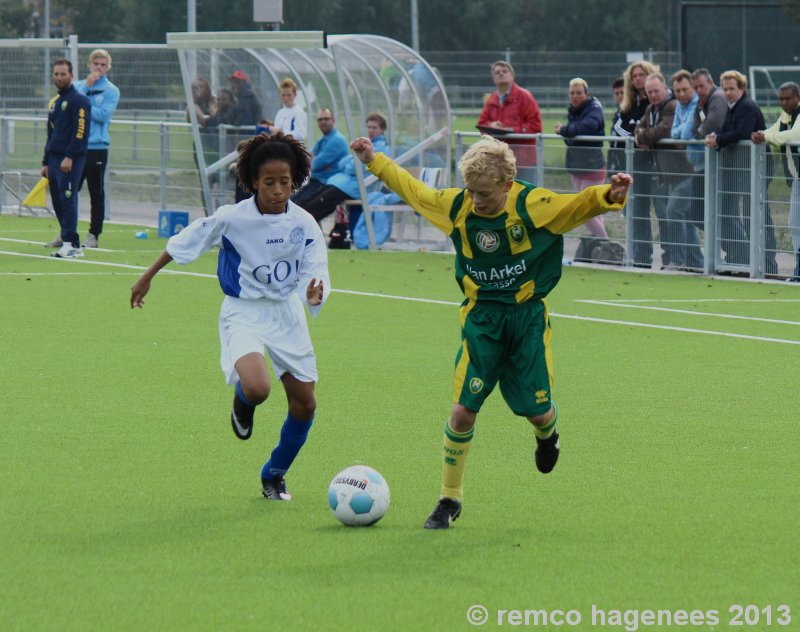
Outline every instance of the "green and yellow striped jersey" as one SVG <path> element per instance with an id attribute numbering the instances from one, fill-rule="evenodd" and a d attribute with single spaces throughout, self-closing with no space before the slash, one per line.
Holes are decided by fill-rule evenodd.
<path id="1" fill-rule="evenodd" d="M 469 302 L 523 303 L 531 299 L 542 299 L 554 288 L 561 276 L 563 252 L 563 234 L 594 216 L 613 210 L 621 210 L 625 202 L 612 204 L 605 200 L 609 185 L 590 187 L 577 194 L 559 194 L 519 181 L 513 183 L 502 211 L 493 216 L 477 215 L 471 198 L 465 189 L 450 188 L 439 190 L 431 188 L 416 179 L 386 156 L 379 152 L 367 168 L 382 180 L 408 204 L 451 238 L 456 251 L 456 279 Z"/>

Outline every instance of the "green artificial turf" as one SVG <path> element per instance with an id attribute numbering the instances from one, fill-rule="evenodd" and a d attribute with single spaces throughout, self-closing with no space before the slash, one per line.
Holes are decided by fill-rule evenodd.
<path id="1" fill-rule="evenodd" d="M 217 315 L 221 299 L 212 252 L 182 270 L 200 275 L 158 274 L 142 311 L 129 309 L 129 287 L 163 247 L 164 239 L 135 240 L 136 227 L 108 226 L 100 245 L 78 262 L 47 259 L 42 243 L 56 232 L 54 220 L 1 216 L 0 221 L 0 310 L 3 402 L 0 427 L 0 630 L 468 630 L 467 609 L 476 604 L 488 609 L 487 629 L 515 626 L 513 610 L 577 611 L 582 622 L 559 629 L 634 630 L 592 617 L 592 610 L 697 610 L 718 612 L 717 625 L 639 625 L 639 629 L 730 629 L 730 606 L 754 604 L 762 614 L 748 630 L 791 629 L 800 614 L 798 531 L 797 405 L 800 290 L 797 286 L 568 267 L 550 300 L 562 454 L 553 474 L 539 475 L 533 464 L 534 438 L 526 421 L 513 417 L 496 391 L 480 414 L 467 467 L 463 515 L 449 531 L 429 532 L 421 527 L 438 498 L 442 426 L 449 414 L 453 360 L 459 343 L 457 291 L 451 256 L 429 253 L 331 251 L 332 296 L 319 317 L 310 321 L 320 372 L 317 421 L 287 480 L 295 500 L 281 504 L 260 498 L 259 470 L 276 440 L 287 407 L 280 386 L 257 412 L 253 438 L 241 443 L 232 434 L 228 417 L 231 397 L 218 366 Z M 374 528 L 347 528 L 335 521 L 326 504 L 327 485 L 336 472 L 358 462 L 379 469 L 391 487 L 392 506 Z M 791 607 L 792 625 L 776 625 L 781 603 Z"/>

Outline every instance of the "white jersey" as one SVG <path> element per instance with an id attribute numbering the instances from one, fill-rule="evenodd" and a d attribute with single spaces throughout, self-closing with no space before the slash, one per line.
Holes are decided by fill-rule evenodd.
<path id="1" fill-rule="evenodd" d="M 178 264 L 193 262 L 203 253 L 215 246 L 219 246 L 217 274 L 221 288 L 226 295 L 246 299 L 267 298 L 273 300 L 285 300 L 296 292 L 307 305 L 305 291 L 312 278 L 324 283 L 323 304 L 307 307 L 313 315 L 317 314 L 330 293 L 327 250 L 322 231 L 312 216 L 289 200 L 286 211 L 280 214 L 261 214 L 255 205 L 254 196 L 233 205 L 222 206 L 211 216 L 197 219 L 168 241 L 166 250 Z"/>
<path id="2" fill-rule="evenodd" d="M 300 141 L 304 141 L 307 133 L 307 116 L 305 111 L 298 104 L 290 108 L 284 107 L 280 108 L 275 117 L 274 125 L 282 129 L 283 133 L 290 135 Z"/>

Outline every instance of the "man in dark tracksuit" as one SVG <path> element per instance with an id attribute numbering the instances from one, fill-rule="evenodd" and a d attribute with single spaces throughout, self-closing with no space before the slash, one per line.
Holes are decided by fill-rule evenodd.
<path id="1" fill-rule="evenodd" d="M 72 84 L 72 63 L 65 59 L 58 59 L 53 64 L 53 82 L 59 93 L 50 101 L 46 143 L 41 174 L 48 179 L 54 208 L 61 227 L 62 248 L 54 256 L 73 257 L 82 255 L 77 227 L 78 215 L 78 190 L 85 163 L 90 124 L 90 103 L 88 98 L 78 92 Z"/>

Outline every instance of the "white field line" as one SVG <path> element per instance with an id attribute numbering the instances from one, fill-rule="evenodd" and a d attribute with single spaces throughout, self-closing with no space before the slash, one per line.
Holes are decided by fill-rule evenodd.
<path id="1" fill-rule="evenodd" d="M 589 304 L 609 306 L 617 308 L 625 308 L 647 310 L 690 315 L 732 319 L 799 326 L 800 321 L 795 321 L 746 316 L 733 315 L 699 311 L 678 309 L 645 305 L 637 305 L 606 301 L 594 300 L 585 299 L 587 300 L 578 300 L 575 302 Z"/>
<path id="2" fill-rule="evenodd" d="M 5 242 L 9 242 L 26 244 L 33 245 L 42 245 L 43 247 L 47 247 L 41 241 L 37 241 L 17 239 L 10 238 L 0 237 L 0 241 Z M 100 252 L 114 252 L 116 251 L 108 249 L 100 248 L 91 249 Z"/>
<path id="3" fill-rule="evenodd" d="M 644 323 L 582 316 L 571 314 L 560 314 L 552 311 L 549 315 L 560 318 L 632 327 L 638 327 L 697 334 L 710 335 L 783 344 L 800 345 L 800 340 L 790 340 L 732 333 Z M 417 302 L 453 306 L 459 306 L 461 302 L 446 301 L 402 296 L 341 289 L 333 289 L 331 292 L 376 298 Z M 75 264 L 101 265 L 142 271 L 146 269 L 142 266 L 94 261 L 83 259 L 71 259 Z M 189 276 L 212 279 L 217 279 L 216 275 L 184 271 L 164 268 L 159 273 Z M 0 255 L 20 256 L 59 262 L 64 262 L 67 260 L 41 255 L 26 254 L 14 252 L 0 251 Z"/>
<path id="4" fill-rule="evenodd" d="M 603 299 L 607 303 L 700 303 L 727 302 L 746 303 L 768 303 L 785 302 L 789 303 L 800 302 L 800 298 L 796 299 L 751 299 L 729 298 L 715 298 L 699 299 L 688 298 L 684 299 Z M 590 302 L 587 300 L 577 299 L 576 302 Z"/>

